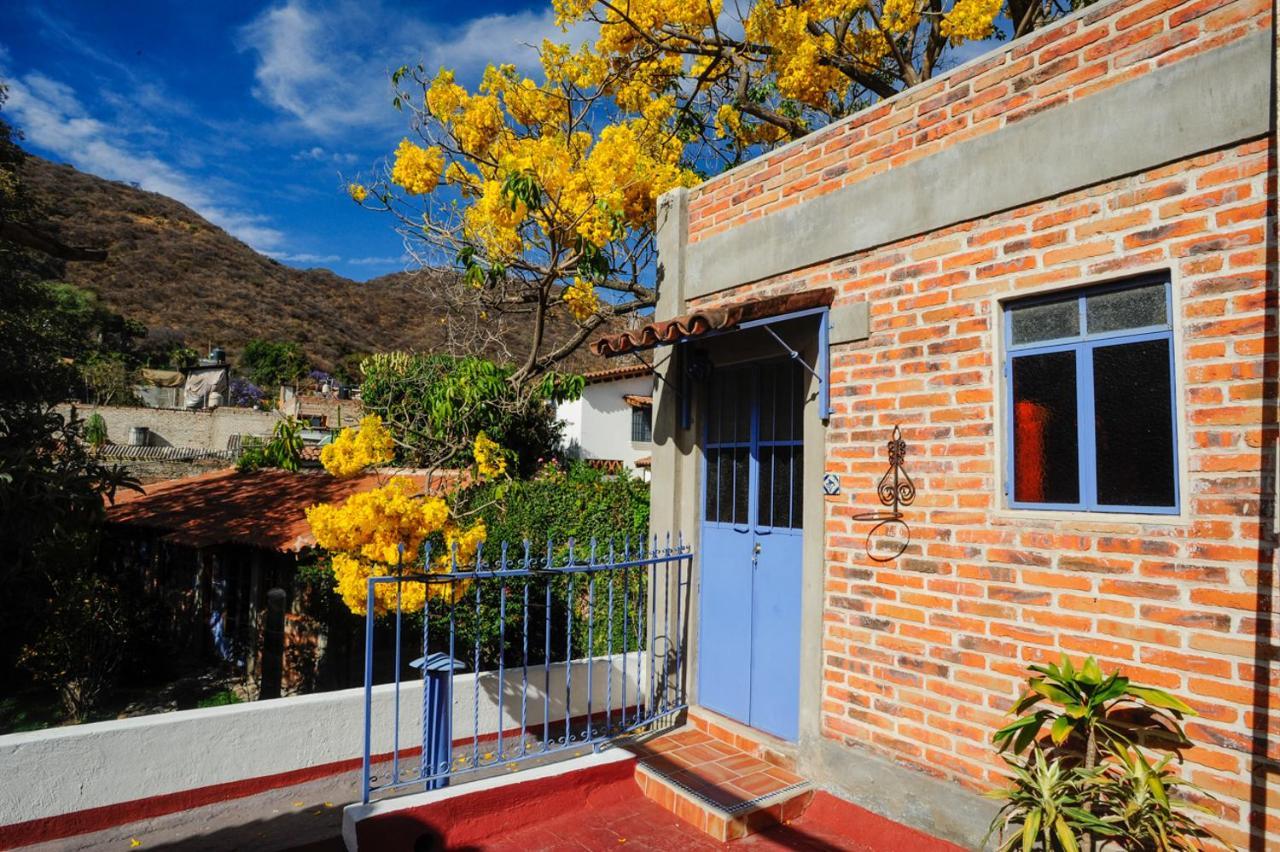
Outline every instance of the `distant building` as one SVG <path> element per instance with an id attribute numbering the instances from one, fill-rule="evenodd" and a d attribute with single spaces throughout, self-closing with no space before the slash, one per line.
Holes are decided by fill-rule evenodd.
<path id="1" fill-rule="evenodd" d="M 556 410 L 557 417 L 565 423 L 564 445 L 571 456 L 615 470 L 625 469 L 648 480 L 648 468 L 637 464 L 651 455 L 652 421 L 653 369 L 647 364 L 638 363 L 585 373 L 586 385 L 580 399 L 560 404 Z"/>

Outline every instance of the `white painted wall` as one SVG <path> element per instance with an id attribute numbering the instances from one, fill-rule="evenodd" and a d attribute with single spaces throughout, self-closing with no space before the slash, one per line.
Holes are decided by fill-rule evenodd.
<path id="1" fill-rule="evenodd" d="M 361 757 L 363 730 L 363 689 L 358 689 L 183 711 L 0 736 L 0 826 L 166 794 L 277 774 Z M 481 673 L 477 690 L 475 675 L 456 675 L 454 689 L 454 739 L 469 739 L 477 728 L 482 735 L 498 731 L 498 693 L 504 694 L 503 729 L 519 728 L 521 671 L 506 672 L 499 691 L 497 672 Z M 621 707 L 621 655 L 573 662 L 571 716 L 585 715 L 587 706 L 586 673 L 592 667 L 592 713 L 604 711 L 611 667 L 614 671 L 613 707 Z M 421 682 L 403 683 L 400 693 L 401 749 L 421 746 Z M 374 687 L 373 752 L 391 752 L 395 694 L 392 685 Z M 526 724 L 541 724 L 543 713 L 543 668 L 531 669 Z M 551 666 L 552 721 L 564 718 L 565 663 Z M 634 703 L 636 654 L 628 656 L 628 703 Z"/>
<path id="2" fill-rule="evenodd" d="M 631 469 L 636 459 L 652 454 L 651 442 L 635 443 L 631 441 L 631 407 L 624 400 L 625 395 L 651 396 L 653 392 L 653 376 L 641 376 L 615 381 L 587 384 L 580 399 L 560 405 L 557 409 L 557 417 L 565 422 L 565 446 L 579 457 L 587 459 L 620 459 Z"/>

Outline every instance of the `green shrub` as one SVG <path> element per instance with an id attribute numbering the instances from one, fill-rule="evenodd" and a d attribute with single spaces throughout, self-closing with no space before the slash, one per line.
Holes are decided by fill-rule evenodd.
<path id="1" fill-rule="evenodd" d="M 231 705 L 242 703 L 243 699 L 231 689 L 223 689 L 211 695 L 201 699 L 197 703 L 197 708 L 207 708 Z"/>
<path id="2" fill-rule="evenodd" d="M 511 383 L 512 369 L 481 358 L 415 354 L 398 352 L 375 355 L 362 362 L 361 402 L 366 412 L 379 415 L 396 438 L 399 462 L 416 467 L 470 467 L 473 442 L 481 431 L 515 456 L 515 477 L 530 477 L 545 461 L 558 455 L 562 432 L 555 416 L 555 404 L 580 396 L 583 385 L 582 377 L 547 373 L 534 388 L 521 388 Z"/>
<path id="3" fill-rule="evenodd" d="M 988 833 L 999 836 L 998 850 L 1093 850 L 1097 843 L 1124 850 L 1194 850 L 1204 838 L 1214 837 L 1187 811 L 1206 811 L 1181 793 L 1206 794 L 1181 779 L 1170 766 L 1181 749 L 1189 746 L 1180 721 L 1196 712 L 1180 699 L 1162 690 L 1137 685 L 1118 673 L 1103 674 L 1096 660 L 1090 656 L 1078 670 L 1064 653 L 1058 664 L 1032 665 L 1028 691 L 1011 710 L 1017 718 L 994 734 L 995 741 L 1013 772 L 1010 785 L 989 795 L 1004 802 Z M 1165 752 L 1154 763 L 1146 757 L 1146 751 Z"/>
<path id="4" fill-rule="evenodd" d="M 84 440 L 96 449 L 108 443 L 108 430 L 106 422 L 102 415 L 96 412 L 86 419 L 83 431 Z"/>
<path id="5" fill-rule="evenodd" d="M 247 437 L 242 444 L 241 453 L 236 463 L 237 471 L 248 472 L 270 467 L 296 472 L 300 466 L 303 444 L 300 424 L 291 418 L 277 422 L 272 437 L 267 443 L 254 436 Z"/>
<path id="6" fill-rule="evenodd" d="M 575 556 L 587 557 L 592 538 L 596 539 L 599 556 L 606 555 L 611 542 L 620 552 L 628 538 L 633 549 L 648 536 L 650 505 L 648 484 L 626 474 L 609 476 L 582 462 L 571 462 L 566 469 L 555 463 L 546 465 L 533 479 L 481 484 L 458 495 L 453 504 L 460 513 L 478 516 L 485 521 L 487 531 L 486 552 L 493 555 L 502 542 L 515 549 L 527 538 L 536 550 L 544 549 L 549 541 L 556 545 L 558 559 L 564 559 L 570 538 L 575 541 Z"/>
<path id="7" fill-rule="evenodd" d="M 553 561 L 557 568 L 567 563 L 570 539 L 574 540 L 574 562 L 587 562 L 592 538 L 596 538 L 598 562 L 607 559 L 611 542 L 619 561 L 629 540 L 633 554 L 649 532 L 649 485 L 626 475 L 610 477 L 580 462 L 565 469 L 551 463 L 532 479 L 479 484 L 452 496 L 455 509 L 471 520 L 483 518 L 488 534 L 481 554 L 488 567 L 497 568 L 504 542 L 508 548 L 508 569 L 521 568 L 526 539 L 535 569 L 546 560 L 548 541 L 554 546 Z M 535 576 L 529 579 L 528 663 L 541 664 L 549 647 L 551 660 L 636 650 L 641 644 L 642 609 L 648 571 L 635 567 L 622 571 Z M 510 665 L 522 664 L 525 644 L 524 597 L 526 583 L 515 579 L 504 584 L 488 580 L 472 585 L 455 605 L 433 597 L 430 610 L 432 650 L 447 649 L 449 620 L 456 628 L 456 654 L 472 668 L 478 650 L 481 669 L 495 669 L 500 658 Z M 610 590 L 613 595 L 612 613 L 609 607 Z"/>

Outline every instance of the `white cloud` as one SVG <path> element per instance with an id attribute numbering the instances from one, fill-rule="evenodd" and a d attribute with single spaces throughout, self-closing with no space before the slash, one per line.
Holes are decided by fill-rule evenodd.
<path id="1" fill-rule="evenodd" d="M 291 158 L 296 161 L 313 161 L 323 163 L 330 163 L 350 165 L 356 163 L 360 158 L 358 154 L 330 151 L 318 145 L 295 153 Z"/>
<path id="2" fill-rule="evenodd" d="M 408 257 L 404 255 L 397 256 L 373 256 L 351 259 L 346 262 L 353 266 L 371 266 L 380 265 L 403 264 L 408 261 Z"/>
<path id="3" fill-rule="evenodd" d="M 330 264 L 338 262 L 342 260 L 341 256 L 332 254 L 325 255 L 310 253 L 300 253 L 296 254 L 269 252 L 268 255 L 278 260 L 294 263 L 313 264 Z"/>
<path id="4" fill-rule="evenodd" d="M 489 62 L 530 63 L 536 54 L 524 45 L 538 45 L 544 37 L 561 36 L 549 4 L 544 10 L 488 15 L 452 27 L 406 17 L 405 8 L 389 9 L 380 2 L 343 2 L 325 9 L 315 8 L 306 0 L 290 0 L 267 10 L 240 31 L 242 47 L 256 54 L 254 94 L 258 99 L 288 115 L 314 134 L 328 136 L 359 128 L 404 126 L 404 118 L 391 107 L 390 72 L 401 65 L 421 62 L 429 70 L 444 65 L 457 70 L 461 79 L 474 80 Z"/>
<path id="5" fill-rule="evenodd" d="M 6 107 L 30 142 L 67 160 L 81 169 L 106 178 L 135 183 L 145 190 L 159 193 L 178 200 L 258 250 L 273 249 L 283 242 L 284 234 L 272 226 L 266 217 L 248 212 L 220 198 L 208 188 L 206 182 L 179 169 L 139 144 L 131 135 L 132 128 L 114 125 L 88 114 L 72 87 L 38 72 L 10 79 L 10 99 Z"/>

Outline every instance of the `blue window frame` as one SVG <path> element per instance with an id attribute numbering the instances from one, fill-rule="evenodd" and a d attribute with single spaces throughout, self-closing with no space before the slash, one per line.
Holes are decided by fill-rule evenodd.
<path id="1" fill-rule="evenodd" d="M 1004 308 L 1006 419 L 1008 456 L 1004 489 L 1011 508 L 1164 514 L 1178 514 L 1180 503 L 1177 451 L 1178 438 L 1170 282 L 1167 274 L 1007 303 Z"/>

